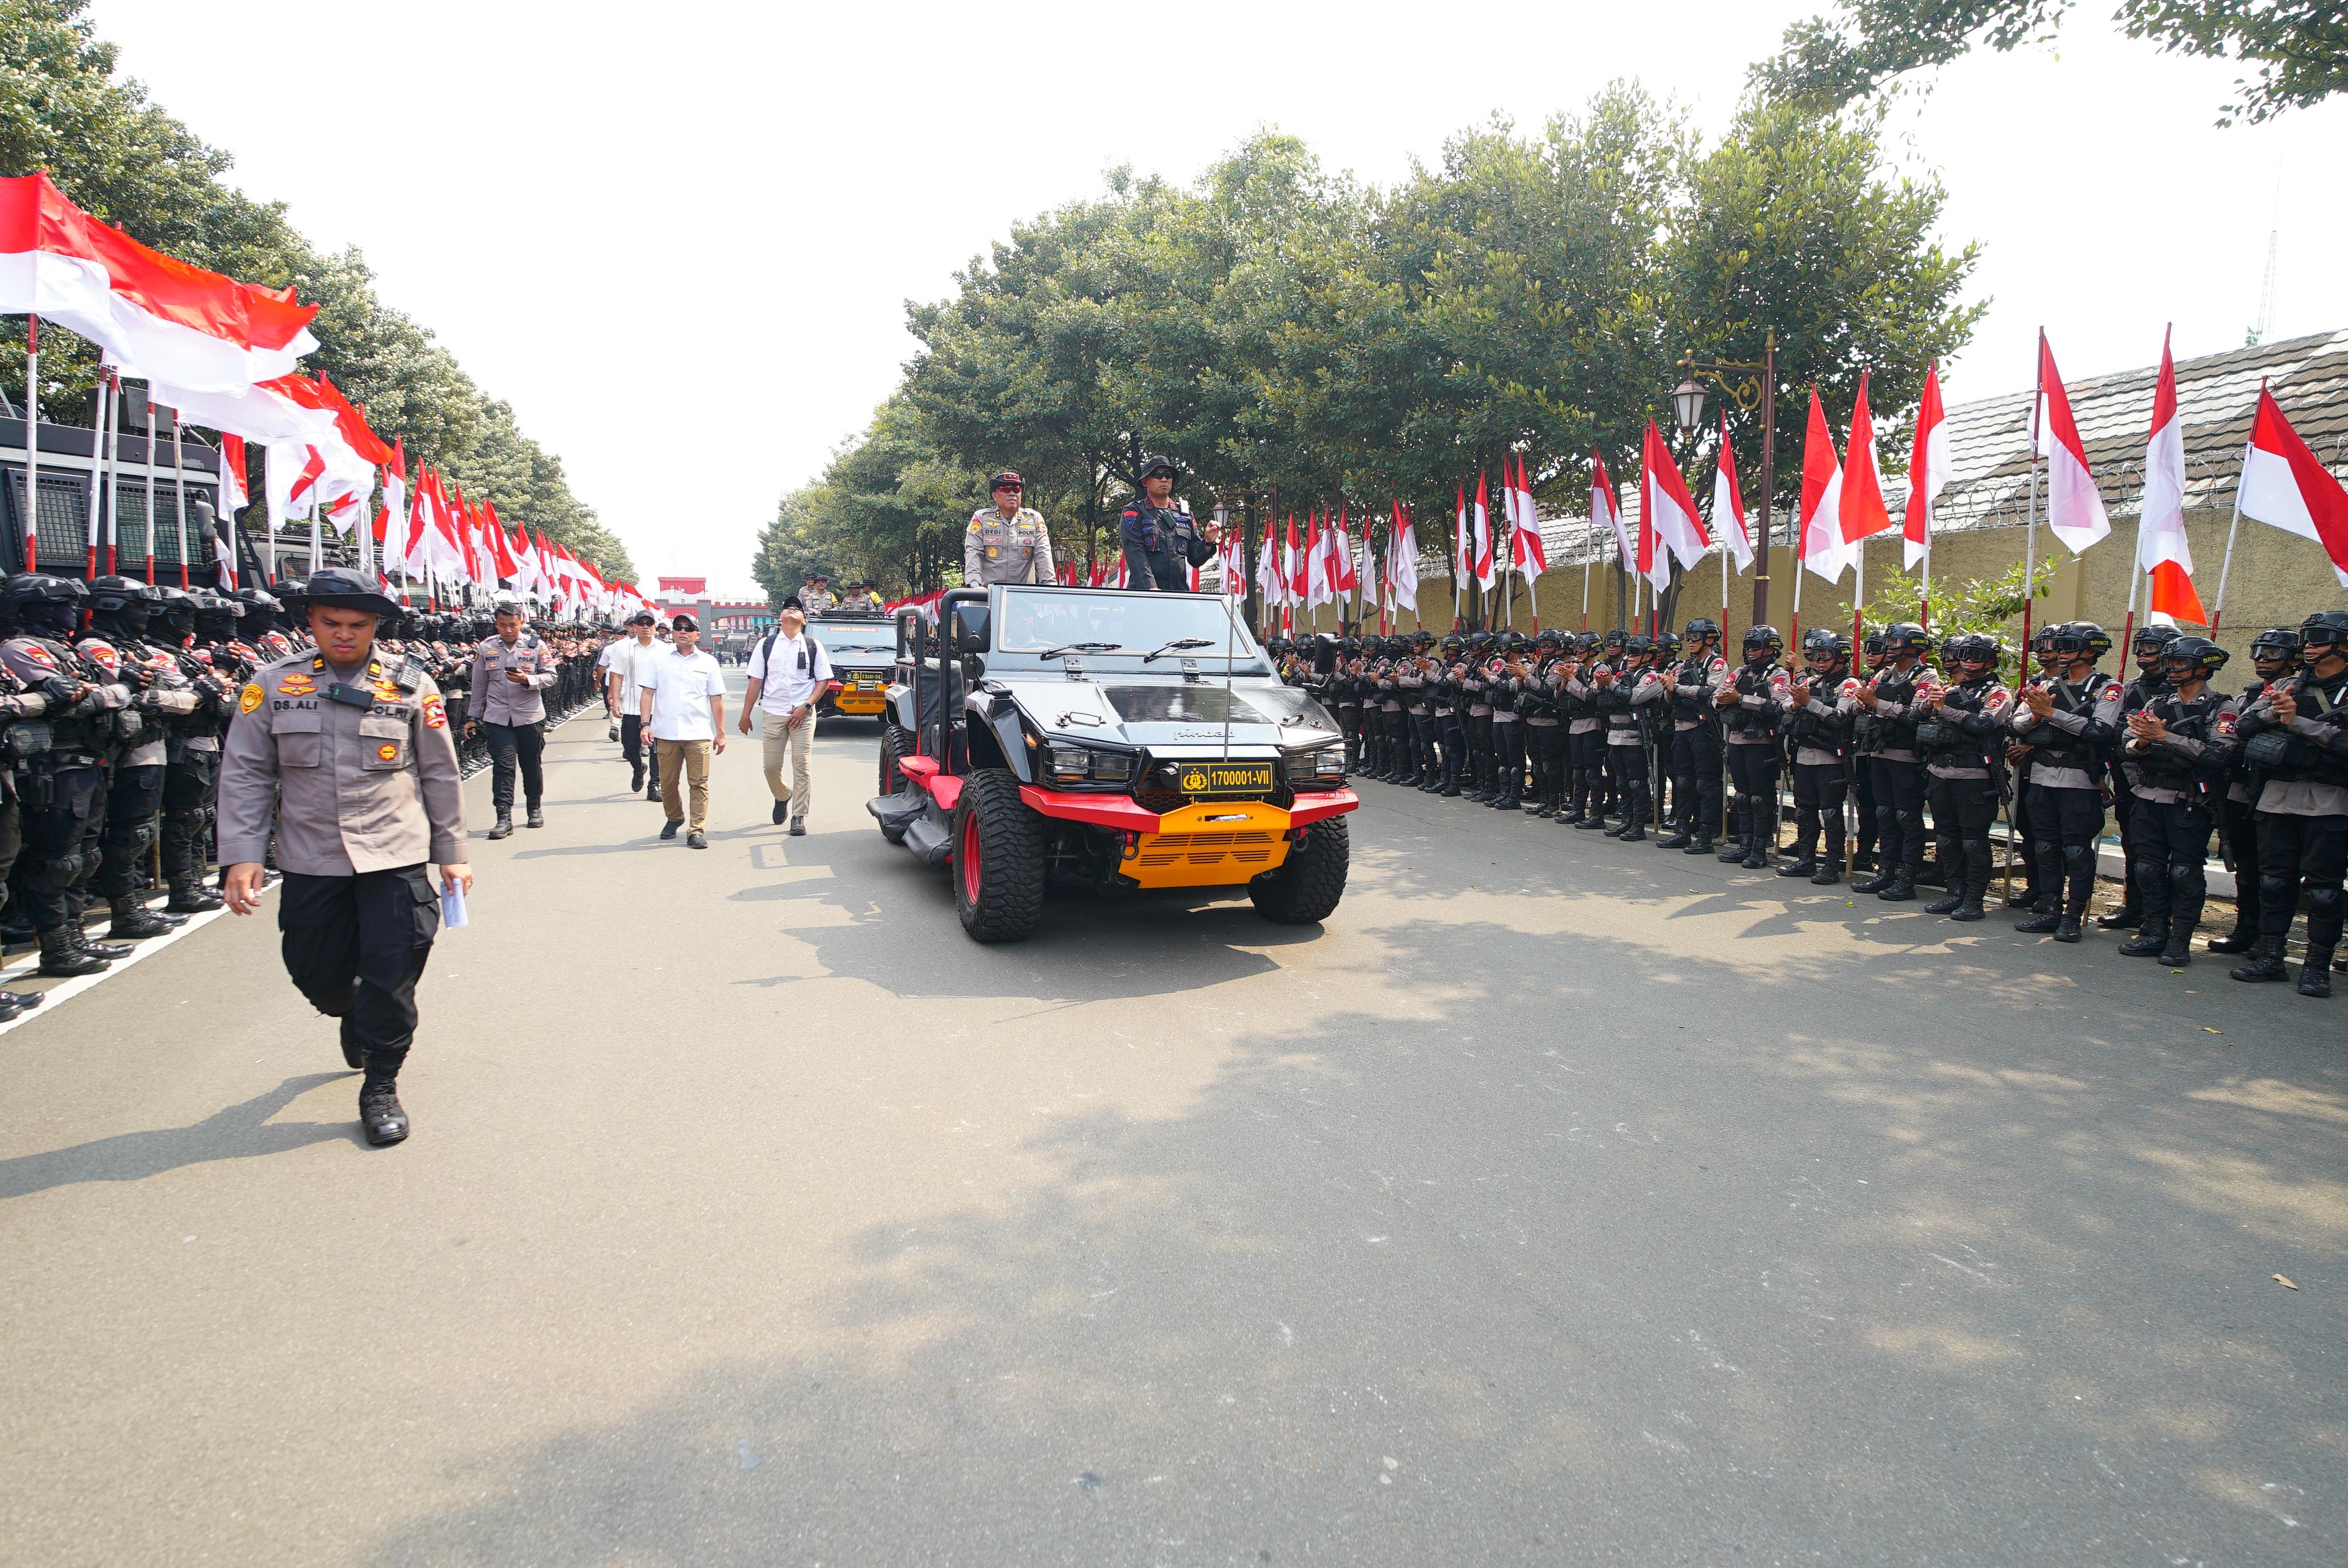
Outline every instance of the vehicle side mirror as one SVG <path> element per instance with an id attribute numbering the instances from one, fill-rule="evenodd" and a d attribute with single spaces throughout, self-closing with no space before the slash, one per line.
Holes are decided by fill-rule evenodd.
<path id="1" fill-rule="evenodd" d="M 955 603 L 953 613 L 953 652 L 959 656 L 982 655 L 987 650 L 989 640 L 989 608 L 983 603 Z"/>

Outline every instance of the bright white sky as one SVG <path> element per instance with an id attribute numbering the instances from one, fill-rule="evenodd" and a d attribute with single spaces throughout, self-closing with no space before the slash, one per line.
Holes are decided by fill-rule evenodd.
<path id="1" fill-rule="evenodd" d="M 628 5 L 410 0 L 396 8 L 255 0 L 96 0 L 94 19 L 160 104 L 239 160 L 231 177 L 256 198 L 282 200 L 314 242 L 363 248 L 386 300 L 427 325 L 566 463 L 574 489 L 627 541 L 644 577 L 682 571 L 744 585 L 755 537 L 783 490 L 809 479 L 890 389 L 911 350 L 901 305 L 950 293 L 952 273 L 1022 217 L 1086 194 L 1118 162 L 1186 181 L 1260 122 L 1302 135 L 1329 165 L 1384 183 L 1495 110 L 1530 129 L 1619 76 L 1636 77 L 1715 131 L 1733 112 L 1746 67 L 1815 4 L 1323 5 L 1209 1 L 1174 9 L 1091 5 Z M 1995 302 L 1973 346 L 1947 374 L 1952 401 L 2025 386 L 2042 322 L 2067 377 L 2152 363 L 2171 318 L 2180 356 L 2238 346 L 2257 317 L 2281 176 L 2278 337 L 2348 325 L 2335 284 L 2348 229 L 2322 160 L 2348 144 L 2348 101 L 2253 129 L 2214 129 L 2232 67 L 2170 59 L 2113 33 L 2088 0 L 2054 52 L 1977 56 L 1941 73 L 1928 103 L 1901 120 L 1907 156 L 1950 188 L 1945 239 L 1984 243 L 1974 288 Z M 647 425 L 650 394 L 697 425 Z M 1139 87 L 1143 60 L 1165 67 L 1165 90 Z"/>

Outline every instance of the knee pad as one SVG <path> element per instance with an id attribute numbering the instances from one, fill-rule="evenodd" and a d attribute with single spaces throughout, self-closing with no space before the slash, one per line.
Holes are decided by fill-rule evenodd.
<path id="1" fill-rule="evenodd" d="M 2342 888 L 2334 886 L 2309 887 L 2306 896 L 2311 926 L 2318 922 L 2338 923 L 2348 913 L 2348 895 L 2344 895 Z"/>
<path id="2" fill-rule="evenodd" d="M 2096 852 L 2093 845 L 2068 845 L 2061 847 L 2061 854 L 2066 870 L 2074 875 L 2092 873 L 2096 863 Z"/>
<path id="3" fill-rule="evenodd" d="M 60 891 L 69 888 L 78 880 L 84 869 L 84 858 L 77 853 L 67 853 L 49 861 L 42 869 L 47 887 Z"/>
<path id="4" fill-rule="evenodd" d="M 2263 903 L 2289 908 L 2295 903 L 2297 889 L 2295 879 L 2264 875 L 2259 878 L 2259 893 Z"/>

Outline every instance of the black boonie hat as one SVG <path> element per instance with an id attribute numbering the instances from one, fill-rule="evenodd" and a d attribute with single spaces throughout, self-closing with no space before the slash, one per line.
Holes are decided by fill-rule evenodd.
<path id="1" fill-rule="evenodd" d="M 299 602 L 306 607 L 323 606 L 362 611 L 381 615 L 398 614 L 400 606 L 355 573 L 338 568 L 323 568 L 313 574 L 302 588 Z"/>

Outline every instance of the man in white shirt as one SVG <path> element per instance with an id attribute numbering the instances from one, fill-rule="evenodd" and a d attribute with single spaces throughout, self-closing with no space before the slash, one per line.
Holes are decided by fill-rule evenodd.
<path id="1" fill-rule="evenodd" d="M 656 660 L 670 655 L 669 647 L 654 639 L 655 616 L 648 609 L 633 615 L 628 624 L 629 638 L 613 645 L 605 675 L 607 707 L 619 716 L 622 752 L 632 769 L 631 793 L 641 789 L 648 800 L 661 799 L 654 748 L 644 735 L 641 705 L 643 690 Z"/>
<path id="2" fill-rule="evenodd" d="M 805 820 L 811 807 L 810 746 L 816 725 L 815 699 L 833 675 L 821 643 L 805 633 L 805 616 L 788 602 L 778 615 L 778 631 L 754 646 L 748 658 L 748 684 L 738 729 L 749 734 L 752 712 L 758 712 L 762 727 L 764 771 L 774 801 L 772 820 L 779 825 L 789 816 L 789 836 L 805 836 Z M 781 771 L 787 749 L 792 765 L 792 784 L 787 792 Z"/>
<path id="3" fill-rule="evenodd" d="M 640 697 L 640 717 L 649 727 L 657 748 L 662 797 L 667 819 L 659 837 L 673 841 L 686 819 L 685 802 L 679 793 L 680 775 L 689 788 L 691 814 L 687 842 L 690 849 L 705 849 L 709 767 L 713 752 L 723 753 L 725 677 L 715 657 L 697 650 L 699 625 L 693 614 L 681 614 L 673 618 L 674 646 L 654 660 Z"/>

